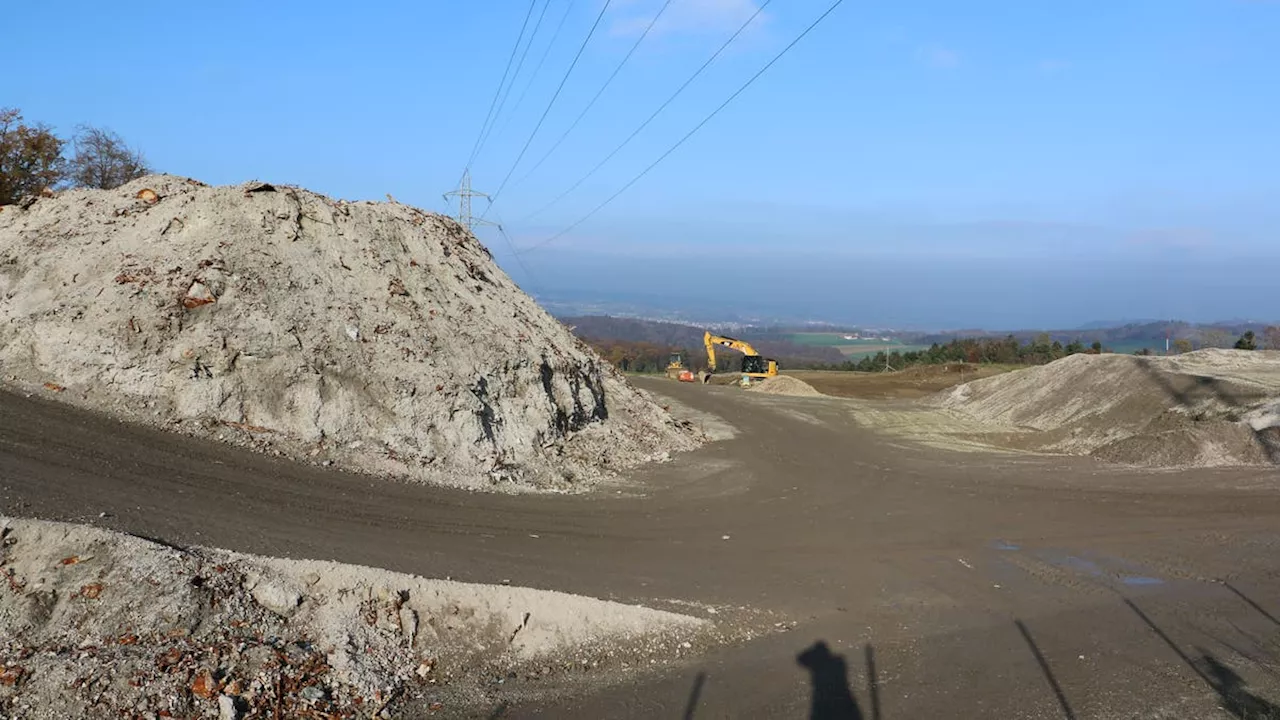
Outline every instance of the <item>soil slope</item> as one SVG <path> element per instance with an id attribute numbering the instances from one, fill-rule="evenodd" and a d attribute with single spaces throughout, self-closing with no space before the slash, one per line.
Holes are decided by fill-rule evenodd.
<path id="1" fill-rule="evenodd" d="M 1280 353 L 1262 351 L 1204 350 L 1175 357 L 1142 357 L 1114 354 L 1074 355 L 1043 366 L 967 383 L 936 395 L 931 402 L 973 420 L 973 431 L 1001 435 L 999 441 L 1022 448 L 1094 456 L 1119 463 L 1160 467 L 1280 464 Z"/>
<path id="2" fill-rule="evenodd" d="M 249 445 L 298 459 L 469 487 L 562 489 L 696 445 L 700 438 L 666 414 L 515 286 L 476 239 L 451 219 L 400 204 L 338 201 L 301 189 L 256 183 L 224 188 L 159 174 L 111 191 L 80 190 L 0 210 L 0 369 L 6 382 L 47 390 L 59 399 L 118 417 Z"/>

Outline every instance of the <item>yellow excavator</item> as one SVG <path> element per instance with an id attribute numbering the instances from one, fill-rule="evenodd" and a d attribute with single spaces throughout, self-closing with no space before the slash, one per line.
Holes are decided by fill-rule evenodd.
<path id="1" fill-rule="evenodd" d="M 743 353 L 742 369 L 742 376 L 757 379 L 764 379 L 778 375 L 778 365 L 775 360 L 764 358 L 747 342 L 724 336 L 715 335 L 706 330 L 704 337 L 704 343 L 707 351 L 709 371 L 714 374 L 717 370 L 717 361 L 715 351 L 716 345 L 727 347 Z M 704 383 L 708 379 L 704 375 Z"/>

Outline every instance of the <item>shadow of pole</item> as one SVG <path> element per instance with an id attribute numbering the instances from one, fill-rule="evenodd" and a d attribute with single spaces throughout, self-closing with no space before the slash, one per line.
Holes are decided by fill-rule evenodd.
<path id="1" fill-rule="evenodd" d="M 1273 720 L 1280 717 L 1280 706 L 1270 702 L 1249 692 L 1243 679 L 1236 673 L 1211 655 L 1198 648 L 1200 662 L 1194 660 L 1179 648 L 1160 627 L 1131 600 L 1124 597 L 1125 604 L 1195 672 L 1220 698 L 1223 709 L 1242 720 Z"/>
<path id="2" fill-rule="evenodd" d="M 1062 689 L 1053 673 L 1049 664 L 1043 655 L 1023 621 L 1019 619 L 1014 622 L 1040 667 L 1042 672 L 1055 696 L 1064 716 L 1068 720 L 1075 720 L 1075 715 Z"/>
<path id="3" fill-rule="evenodd" d="M 1248 596 L 1228 582 L 1223 581 L 1221 584 L 1229 590 L 1273 624 L 1280 626 L 1280 620 L 1275 617 Z"/>
<path id="4" fill-rule="evenodd" d="M 1129 598 L 1123 598 L 1123 602 L 1185 663 L 1205 682 L 1212 685 L 1208 677 L 1185 652 L 1180 649 L 1162 629 L 1158 626 Z"/>
<path id="5" fill-rule="evenodd" d="M 872 720 L 882 720 L 879 690 L 878 675 L 875 663 L 874 647 L 868 642 L 864 647 L 864 652 L 868 685 L 870 698 Z"/>
<path id="6" fill-rule="evenodd" d="M 683 716 L 684 720 L 693 720 L 707 676 L 706 672 L 699 672 L 696 677 Z"/>

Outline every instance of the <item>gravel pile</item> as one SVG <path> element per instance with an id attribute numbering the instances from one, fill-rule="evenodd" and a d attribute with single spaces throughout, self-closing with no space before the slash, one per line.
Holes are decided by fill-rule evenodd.
<path id="1" fill-rule="evenodd" d="M 341 202 L 302 189 L 257 183 L 217 188 L 174 176 L 156 174 L 111 191 L 79 190 L 0 209 L 0 372 L 5 382 L 127 420 L 237 443 L 295 459 L 472 488 L 564 490 L 697 445 L 703 438 L 670 417 L 516 287 L 477 240 L 451 219 L 397 203 Z"/>
<path id="2" fill-rule="evenodd" d="M 779 375 L 764 380 L 751 386 L 749 390 L 762 393 L 795 396 L 823 396 L 820 392 L 804 381 L 784 375 Z"/>
<path id="3" fill-rule="evenodd" d="M 1088 455 L 1119 463 L 1155 467 L 1238 466 L 1280 464 L 1280 353 L 1267 351 L 1205 350 L 1174 357 L 1143 357 L 1113 354 L 1071 356 L 1040 367 L 1025 369 L 961 385 L 933 396 L 932 403 L 973 421 L 974 433 L 1015 430 L 1001 441 L 1025 449 Z"/>
<path id="4" fill-rule="evenodd" d="M 387 571 L 328 562 L 273 559 L 204 548 L 180 549 L 134 537 L 77 525 L 0 517 L 0 717 L 60 719 L 120 717 L 323 718 L 417 717 L 444 709 L 446 717 L 485 705 L 498 686 L 507 692 L 520 679 L 546 680 L 550 674 L 606 672 L 612 665 L 665 663 L 712 641 L 709 622 L 683 615 L 547 591 L 431 580 Z"/>

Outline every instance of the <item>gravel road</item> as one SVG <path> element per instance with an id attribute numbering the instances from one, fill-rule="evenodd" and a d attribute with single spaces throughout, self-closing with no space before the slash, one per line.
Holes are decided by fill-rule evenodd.
<path id="1" fill-rule="evenodd" d="M 530 586 L 687 611 L 754 626 L 761 635 L 652 671 L 630 670 L 591 688 L 566 677 L 535 687 L 497 687 L 480 717 L 808 717 L 1003 717 L 1007 718 L 1266 717 L 1280 701 L 1280 477 L 1263 470 L 1146 471 L 1108 467 L 1090 459 L 950 452 L 883 438 L 857 425 L 857 406 L 838 399 L 782 397 L 648 379 L 637 384 L 734 424 L 738 435 L 583 496 L 495 496 L 396 483 L 278 461 L 228 447 L 115 423 L 37 399 L 0 393 L 0 513 L 90 523 L 181 544 L 199 544 L 269 555 L 339 560 L 440 578 Z"/>

